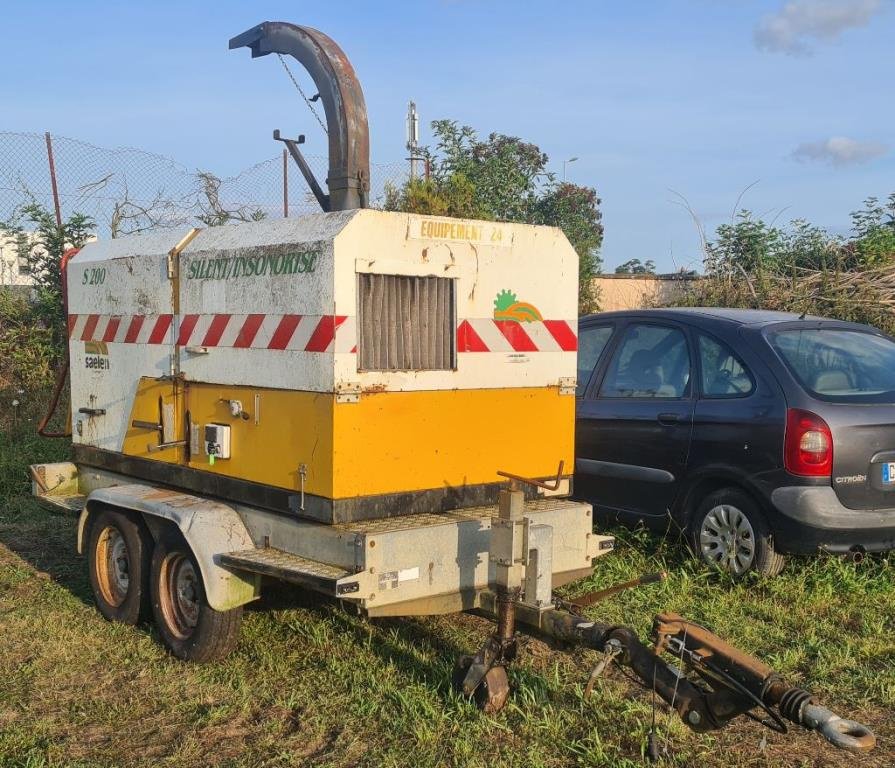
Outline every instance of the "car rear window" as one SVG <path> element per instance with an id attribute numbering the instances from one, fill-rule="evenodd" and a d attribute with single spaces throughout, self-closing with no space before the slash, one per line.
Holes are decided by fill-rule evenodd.
<path id="1" fill-rule="evenodd" d="M 883 336 L 863 331 L 842 329 L 807 328 L 782 330 L 769 335 L 769 341 L 802 386 L 812 394 L 823 400 L 849 402 L 895 402 L 895 342 Z"/>

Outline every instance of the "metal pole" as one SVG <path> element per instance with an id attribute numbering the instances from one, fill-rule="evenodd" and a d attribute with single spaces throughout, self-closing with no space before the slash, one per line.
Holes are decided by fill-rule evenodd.
<path id="1" fill-rule="evenodd" d="M 287 151 L 285 147 L 282 154 L 283 182 L 283 214 L 284 218 L 288 218 L 289 214 L 288 197 L 288 166 Z"/>
<path id="2" fill-rule="evenodd" d="M 54 158 L 51 135 L 49 132 L 45 132 L 45 136 L 47 151 L 50 177 L 55 210 L 55 215 L 57 226 L 61 231 L 62 227 L 62 221 Z"/>

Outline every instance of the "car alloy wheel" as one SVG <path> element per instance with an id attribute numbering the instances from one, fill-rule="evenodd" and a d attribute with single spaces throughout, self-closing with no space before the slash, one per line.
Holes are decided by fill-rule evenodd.
<path id="1" fill-rule="evenodd" d="M 752 567 L 756 550 L 755 533 L 747 516 L 737 507 L 727 504 L 719 504 L 708 511 L 703 520 L 699 534 L 699 545 L 704 558 L 709 562 L 714 563 L 720 568 L 738 576 L 742 575 Z"/>

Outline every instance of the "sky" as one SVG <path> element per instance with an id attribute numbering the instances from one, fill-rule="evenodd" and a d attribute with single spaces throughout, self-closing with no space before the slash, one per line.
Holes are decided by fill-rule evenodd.
<path id="1" fill-rule="evenodd" d="M 410 98 L 418 104 L 424 145 L 433 119 L 453 118 L 485 134 L 499 131 L 537 144 L 550 156 L 550 169 L 567 178 L 598 189 L 606 232 L 602 253 L 606 271 L 631 258 L 652 259 L 660 271 L 701 267 L 700 237 L 684 200 L 707 233 L 729 220 L 737 204 L 780 222 L 803 217 L 836 233 L 848 233 L 850 213 L 868 196 L 886 197 L 895 190 L 895 98 L 891 97 L 895 56 L 895 0 L 669 0 L 665 2 L 429 0 L 413 2 L 192 2 L 0 1 L 4 9 L 4 48 L 0 79 L 0 131 L 51 132 L 107 147 L 137 147 L 227 176 L 278 153 L 270 131 L 308 135 L 307 152 L 325 154 L 325 139 L 274 56 L 252 60 L 247 49 L 228 51 L 228 39 L 267 19 L 313 26 L 334 37 L 352 60 L 364 89 L 370 124 L 372 161 L 382 163 L 405 159 L 405 114 Z M 312 93 L 312 84 L 297 64 L 293 69 Z"/>

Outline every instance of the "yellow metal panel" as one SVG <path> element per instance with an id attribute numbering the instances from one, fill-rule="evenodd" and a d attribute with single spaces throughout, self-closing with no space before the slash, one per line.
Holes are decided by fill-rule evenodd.
<path id="1" fill-rule="evenodd" d="M 333 395 L 302 391 L 289 391 L 190 383 L 187 400 L 192 422 L 200 426 L 200 454 L 192 457 L 189 466 L 227 476 L 288 489 L 301 488 L 300 465 L 306 465 L 305 492 L 331 498 L 333 485 L 332 442 L 332 423 Z M 210 464 L 204 453 L 201 430 L 208 422 L 231 425 L 231 458 Z M 239 400 L 248 418 L 231 415 L 228 400 Z"/>
<path id="2" fill-rule="evenodd" d="M 210 463 L 202 450 L 190 458 L 189 466 L 209 472 L 292 490 L 301 488 L 300 465 L 306 465 L 305 491 L 309 493 L 335 499 L 496 482 L 498 469 L 533 477 L 551 477 L 561 459 L 570 474 L 573 464 L 574 397 L 560 395 L 556 387 L 546 388 L 363 393 L 358 403 L 336 403 L 333 394 L 190 383 L 175 396 L 170 382 L 142 379 L 130 419 L 159 422 L 161 402 L 178 402 L 177 436 L 185 436 L 185 410 L 200 429 L 200 448 L 204 448 L 201 431 L 208 422 L 231 425 L 231 457 Z M 183 447 L 148 453 L 147 444 L 159 442 L 158 435 L 148 430 L 131 428 L 125 440 L 124 453 L 167 462 L 184 462 L 187 452 Z M 247 418 L 230 415 L 229 400 L 239 400 Z"/>
<path id="3" fill-rule="evenodd" d="M 173 406 L 175 420 L 173 432 L 178 439 L 182 439 L 185 431 L 183 420 L 183 396 L 182 385 L 175 386 L 172 381 L 143 377 L 139 381 L 123 443 L 122 452 L 128 455 L 152 459 L 168 463 L 178 463 L 184 454 L 183 448 L 170 448 L 159 451 L 149 452 L 149 445 L 158 445 L 162 440 L 162 432 L 142 427 L 134 427 L 132 422 L 137 421 L 160 425 L 162 421 L 162 409 L 164 405 Z"/>
<path id="4" fill-rule="evenodd" d="M 554 474 L 561 459 L 570 474 L 573 467 L 575 398 L 560 394 L 556 387 L 545 388 L 364 393 L 358 403 L 336 403 L 334 415 L 334 498 L 342 498 L 500 481 L 495 471 L 501 469 L 525 476 L 542 477 Z"/>

